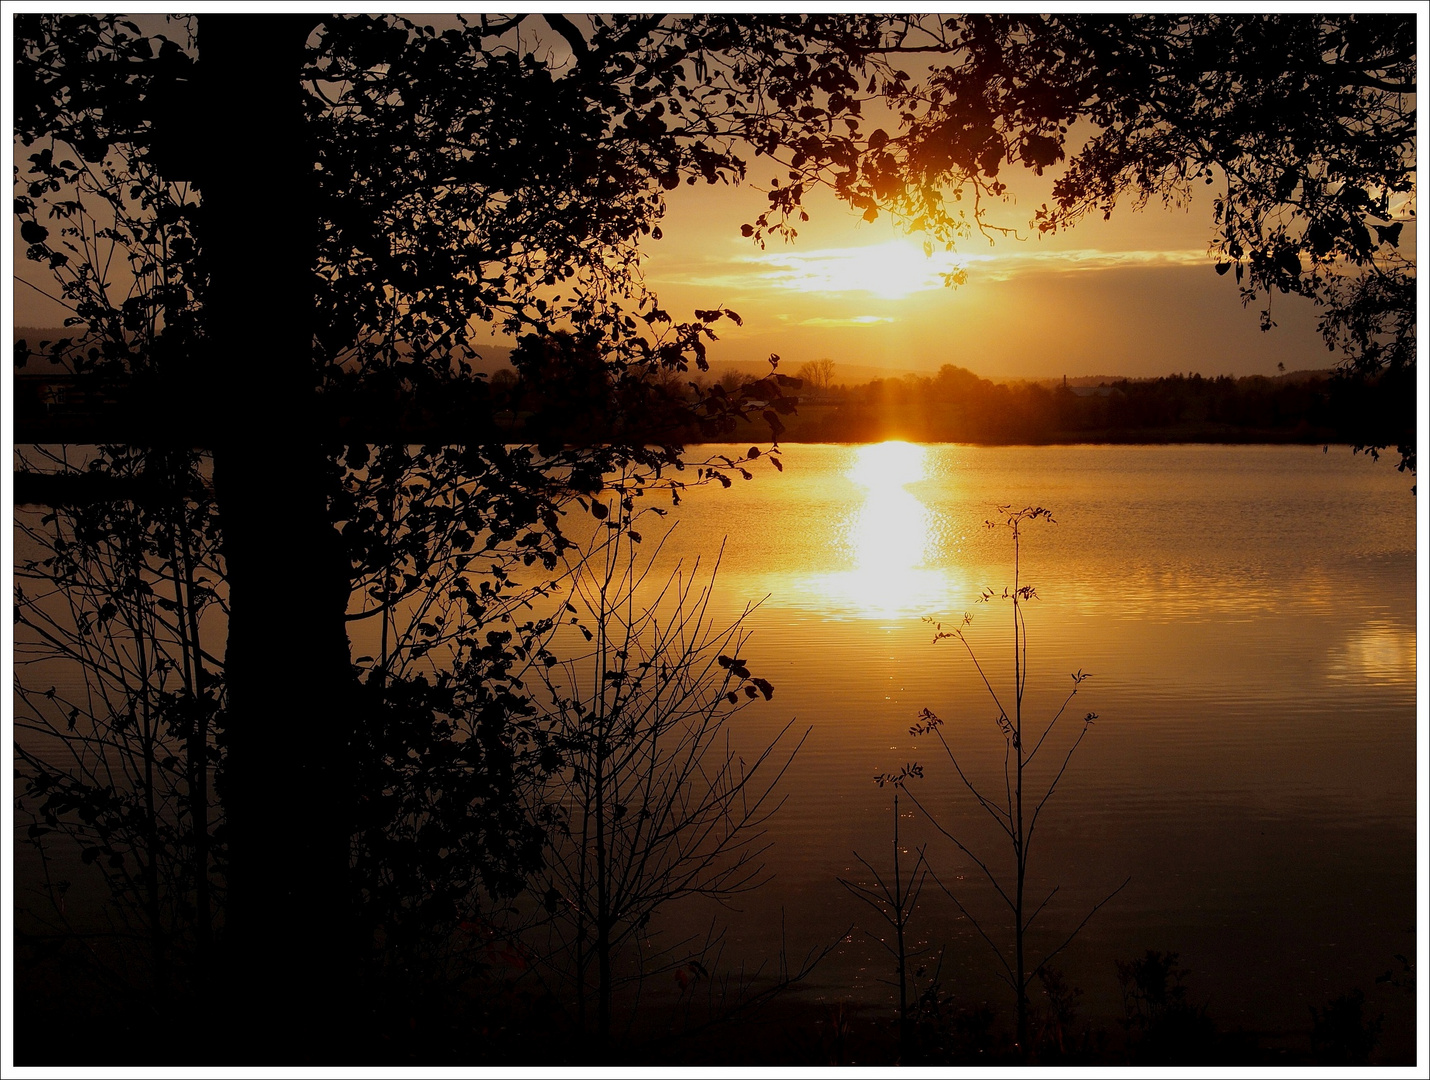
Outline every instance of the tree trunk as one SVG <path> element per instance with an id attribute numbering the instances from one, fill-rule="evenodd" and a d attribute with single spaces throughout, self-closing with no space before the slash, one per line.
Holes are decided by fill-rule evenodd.
<path id="1" fill-rule="evenodd" d="M 215 485 L 229 586 L 227 759 L 223 792 L 229 848 L 227 946 L 236 1053 L 242 1058 L 277 1061 L 332 1060 L 338 1050 L 352 955 L 349 884 L 350 758 L 356 692 L 344 622 L 349 587 L 348 564 L 329 517 L 327 461 L 313 429 L 318 397 L 311 354 L 317 225 L 313 155 L 305 139 L 298 70 L 316 16 L 199 16 L 201 87 L 210 129 L 200 176 L 209 282 L 205 309 L 212 366 L 203 373 L 214 394 Z"/>

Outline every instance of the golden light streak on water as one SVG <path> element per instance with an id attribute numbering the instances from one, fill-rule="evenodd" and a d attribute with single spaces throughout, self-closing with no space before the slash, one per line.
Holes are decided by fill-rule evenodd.
<path id="1" fill-rule="evenodd" d="M 881 619 L 937 613 L 946 604 L 952 583 L 947 568 L 937 564 L 934 541 L 935 515 L 908 487 L 926 479 L 927 448 L 897 440 L 855 448 L 853 460 L 842 476 L 855 485 L 855 501 L 834 527 L 829 541 L 843 555 L 852 568 L 807 579 L 801 591 L 822 595 L 828 611 L 861 618 Z"/>
<path id="2" fill-rule="evenodd" d="M 1339 649 L 1332 653 L 1328 665 L 1328 675 L 1333 678 L 1385 682 L 1401 682 L 1414 678 L 1415 650 L 1415 633 L 1386 626 L 1372 625 L 1353 630 Z"/>
<path id="3" fill-rule="evenodd" d="M 887 442 L 860 447 L 853 465 L 844 475 L 867 491 L 864 502 L 845 523 L 845 542 L 853 557 L 857 572 L 882 589 L 890 578 L 903 581 L 911 571 L 924 566 L 929 538 L 929 513 L 924 505 L 906 487 L 925 478 L 925 448 L 904 442 Z"/>

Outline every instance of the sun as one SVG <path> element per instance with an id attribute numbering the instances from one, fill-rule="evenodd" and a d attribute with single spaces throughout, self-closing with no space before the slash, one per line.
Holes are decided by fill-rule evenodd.
<path id="1" fill-rule="evenodd" d="M 762 260 L 771 268 L 766 279 L 773 285 L 809 293 L 864 293 L 884 299 L 904 299 L 916 293 L 944 289 L 945 275 L 961 268 L 951 253 L 942 252 L 926 255 L 921 246 L 908 239 L 894 239 L 876 245 L 820 249 L 804 253 L 785 252 L 771 253 Z"/>
<path id="2" fill-rule="evenodd" d="M 938 287 L 940 283 L 934 263 L 911 244 L 903 241 L 891 241 L 883 244 L 853 250 L 838 264 L 840 283 L 847 291 L 863 291 L 890 299 L 902 299 L 916 292 Z"/>

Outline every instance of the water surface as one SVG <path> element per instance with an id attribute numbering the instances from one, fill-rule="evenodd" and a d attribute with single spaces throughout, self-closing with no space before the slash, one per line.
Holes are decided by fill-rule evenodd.
<path id="1" fill-rule="evenodd" d="M 916 761 L 926 770 L 913 792 L 950 829 L 1005 876 L 1012 858 L 936 743 L 908 733 L 922 707 L 939 713 L 972 781 L 1002 797 L 1003 735 L 972 661 L 957 641 L 934 642 L 929 618 L 960 624 L 997 692 L 1007 700 L 1012 682 L 1010 607 L 977 598 L 1012 581 L 1011 533 L 984 525 L 1001 505 L 1050 507 L 1056 523 L 1034 522 L 1023 529 L 1021 580 L 1038 591 L 1026 609 L 1029 643 L 1026 713 L 1039 730 L 1072 688 L 1071 673 L 1091 673 L 1032 772 L 1046 784 L 1090 710 L 1098 716 L 1040 822 L 1031 860 L 1032 902 L 1059 886 L 1032 936 L 1038 950 L 1057 946 L 1093 905 L 1131 878 L 1057 961 L 1084 991 L 1085 1014 L 1120 1015 L 1114 963 L 1150 948 L 1179 951 L 1195 991 L 1223 1026 L 1282 1032 L 1308 1029 L 1307 1007 L 1359 986 L 1403 1030 L 1414 1002 L 1373 982 L 1415 943 L 1415 504 L 1410 477 L 1336 447 L 993 447 L 788 445 L 782 473 L 757 467 L 754 481 L 686 493 L 666 552 L 707 559 L 724 544 L 716 597 L 726 617 L 752 599 L 750 668 L 775 682 L 775 700 L 740 714 L 740 734 L 751 748 L 792 717 L 813 730 L 786 779 L 787 802 L 771 830 L 773 882 L 731 919 L 731 951 L 755 960 L 775 945 L 782 905 L 792 952 L 854 930 L 811 982 L 811 993 L 889 1001 L 891 963 L 865 931 L 886 932 L 835 880 L 862 876 L 855 851 L 888 873 L 892 790 L 872 778 Z M 971 998 L 1003 1002 L 990 952 L 950 902 L 928 886 L 916 926 L 921 943 L 943 951 L 943 983 Z M 905 801 L 904 848 L 927 842 L 931 866 L 996 940 L 1008 923 L 979 870 Z"/>
<path id="2" fill-rule="evenodd" d="M 973 660 L 957 640 L 934 641 L 936 622 L 960 626 L 1001 701 L 1012 699 L 1011 609 L 978 596 L 1011 583 L 1013 547 L 998 507 L 1047 506 L 1056 522 L 1033 521 L 1022 532 L 1020 582 L 1038 593 L 1028 607 L 1027 730 L 1039 731 L 1073 689 L 1072 673 L 1089 674 L 1029 775 L 1032 788 L 1046 787 L 1090 711 L 1098 714 L 1039 823 L 1031 857 L 1029 899 L 1034 906 L 1057 887 L 1030 936 L 1034 958 L 1062 943 L 1090 909 L 1131 878 L 1056 960 L 1083 995 L 1082 1014 L 1110 1028 L 1122 1011 L 1114 964 L 1150 948 L 1180 952 L 1194 995 L 1224 1028 L 1244 1027 L 1294 1045 L 1309 1028 L 1309 1009 L 1358 986 L 1386 1020 L 1385 1049 L 1404 1056 L 1413 1041 L 1413 996 L 1374 980 L 1415 952 L 1416 768 L 1416 544 L 1413 478 L 1337 447 L 994 447 L 788 445 L 779 473 L 762 456 L 749 463 L 754 480 L 689 489 L 669 517 L 642 519 L 647 551 L 673 523 L 658 562 L 719 568 L 711 616 L 727 623 L 754 601 L 743 658 L 776 688 L 772 702 L 755 702 L 732 722 L 733 752 L 751 761 L 786 723 L 809 735 L 780 786 L 786 801 L 765 835 L 769 884 L 719 913 L 695 903 L 669 913 L 672 934 L 707 927 L 712 913 L 728 930 L 719 970 L 772 968 L 783 937 L 795 962 L 810 948 L 835 947 L 800 991 L 809 998 L 885 1007 L 895 999 L 892 962 L 876 940 L 889 933 L 837 880 L 869 880 L 854 853 L 890 874 L 893 790 L 873 778 L 916 763 L 925 771 L 910 793 L 1007 882 L 1012 856 L 935 741 L 909 734 L 922 708 L 935 711 L 971 782 L 1000 798 L 1005 741 Z M 991 952 L 966 917 L 930 882 L 913 923 L 925 984 L 937 968 L 948 991 L 1010 1011 Z M 931 868 L 993 939 L 1008 942 L 1009 920 L 979 869 L 906 798 L 901 826 L 905 862 L 924 843 Z M 742 453 L 745 448 L 701 447 L 690 455 Z"/>

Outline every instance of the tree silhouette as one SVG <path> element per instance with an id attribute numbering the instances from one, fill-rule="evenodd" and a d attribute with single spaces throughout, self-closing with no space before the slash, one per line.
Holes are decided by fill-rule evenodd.
<path id="1" fill-rule="evenodd" d="M 784 801 L 776 788 L 809 731 L 789 737 L 794 720 L 747 759 L 729 745 L 734 717 L 752 701 L 773 696 L 772 684 L 750 671 L 741 655 L 749 639 L 741 617 L 722 627 L 709 614 L 715 568 L 706 575 L 698 560 L 655 581 L 655 560 L 664 541 L 642 554 L 634 524 L 649 511 L 635 511 L 634 500 L 618 492 L 609 502 L 603 526 L 580 556 L 567 605 L 590 638 L 588 651 L 535 671 L 549 718 L 548 734 L 561 763 L 538 796 L 554 819 L 548 859 L 537 878 L 545 906 L 531 937 L 542 931 L 551 943 L 543 951 L 555 984 L 574 1001 L 575 1028 L 585 1034 L 593 1000 L 597 1054 L 605 1056 L 613 1033 L 613 999 L 618 988 L 661 971 L 681 976 L 705 970 L 711 947 L 680 931 L 663 938 L 651 921 L 668 905 L 695 896 L 729 904 L 769 878 L 764 861 L 766 824 Z"/>
<path id="2" fill-rule="evenodd" d="M 1263 327 L 1273 326 L 1271 296 L 1278 292 L 1306 295 L 1322 306 L 1321 330 L 1328 346 L 1339 351 L 1349 372 L 1385 383 L 1386 401 L 1413 394 L 1415 357 L 1414 242 L 1400 242 L 1407 222 L 1413 237 L 1416 128 L 1415 21 L 1407 16 L 1355 15 L 1346 17 L 1281 16 L 1054 20 L 1046 32 L 1064 55 L 1082 55 L 1081 67 L 1101 74 L 1073 76 L 1099 134 L 1072 156 L 1067 174 L 1054 186 L 1055 205 L 1038 227 L 1056 229 L 1091 211 L 1109 215 L 1120 193 L 1130 192 L 1138 202 L 1185 199 L 1196 182 L 1213 189 L 1216 272 L 1234 272 L 1245 303 L 1264 297 Z M 1397 448 L 1400 469 L 1415 469 L 1415 424 L 1388 416 L 1378 430 L 1366 431 L 1356 441 L 1375 452 L 1387 445 Z M 1139 73 L 1130 86 L 1116 74 L 1120 65 Z"/>
<path id="3" fill-rule="evenodd" d="M 1029 932 L 1061 887 L 1056 885 L 1035 908 L 1028 893 L 1030 850 L 1038 821 L 1057 788 L 1098 714 L 1087 712 L 1073 741 L 1056 752 L 1050 781 L 1033 781 L 1030 767 L 1087 677 L 1081 670 L 1071 675 L 1073 687 L 1039 733 L 1030 725 L 1026 743 L 1024 703 L 1027 675 L 1027 631 L 1023 607 L 1039 597 L 1035 587 L 1021 583 L 1021 527 L 1041 519 L 1054 522 L 1047 508 L 999 506 L 997 513 L 1001 521 L 985 521 L 986 528 L 1008 527 L 1013 539 L 1013 581 L 1000 592 L 985 587 L 979 601 L 1008 600 L 1012 609 L 1013 680 L 1000 697 L 964 632 L 973 619 L 966 612 L 961 623 L 948 630 L 936 622 L 933 641 L 956 640 L 962 644 L 998 714 L 996 720 L 1005 741 L 1002 774 L 1004 790 L 1001 799 L 994 784 L 981 788 L 967 774 L 956 735 L 944 733 L 944 720 L 925 707 L 910 734 L 935 736 L 963 785 L 1004 834 L 1012 857 L 1012 873 L 1001 878 L 989 864 L 927 808 L 909 782 L 923 777 L 923 766 L 911 762 L 896 774 L 881 774 L 875 778 L 881 787 L 887 782 L 905 791 L 932 825 L 978 867 L 1012 918 L 1011 941 L 999 946 L 948 887 L 935 876 L 935 880 L 994 952 L 1003 970 L 998 973 L 1014 993 L 1017 1052 L 1026 1057 L 1030 1052 L 1030 988 L 1055 957 L 1067 947 L 1095 913 L 1127 885 L 1127 880 L 1098 902 L 1064 940 L 1034 963 L 1028 943 Z"/>
<path id="4" fill-rule="evenodd" d="M 1043 225 L 1057 228 L 1129 190 L 1150 198 L 1220 170 L 1228 185 L 1218 220 L 1224 257 L 1252 289 L 1297 289 L 1327 302 L 1327 334 L 1388 374 L 1413 370 L 1412 270 L 1397 253 L 1414 126 L 1412 41 L 1404 19 L 1331 17 L 899 18 L 868 16 L 480 16 L 440 30 L 394 16 L 196 16 L 152 35 L 121 16 L 23 15 L 15 19 L 15 133 L 23 144 L 14 212 L 30 258 L 50 268 L 75 333 L 40 350 L 102 381 L 117 404 L 95 422 L 92 441 L 211 452 L 230 613 L 224 659 L 228 986 L 245 1056 L 325 1055 L 359 1017 L 345 997 L 359 946 L 351 849 L 364 756 L 394 730 L 381 713 L 398 699 L 445 723 L 422 686 L 443 646 L 501 669 L 508 645 L 483 646 L 468 630 L 502 619 L 569 546 L 562 515 L 590 503 L 612 469 L 671 489 L 745 469 L 733 459 L 683 469 L 682 439 L 733 437 L 754 410 L 777 438 L 790 384 L 781 375 L 687 399 L 668 393 L 670 376 L 705 368 L 705 345 L 732 311 L 711 308 L 678 321 L 642 286 L 636 257 L 643 237 L 658 237 L 665 193 L 683 184 L 741 181 L 756 156 L 781 163 L 766 212 L 741 230 L 754 241 L 795 232 L 809 186 L 824 182 L 869 218 L 887 208 L 942 241 L 990 225 L 983 211 L 1004 162 L 1041 169 L 1061 159 L 1069 124 L 1089 117 L 1102 131 L 1074 158 Z M 537 404 L 529 430 L 468 366 L 489 327 L 519 336 L 520 395 Z M 415 450 L 403 436 L 409 416 L 442 413 L 445 436 Z M 381 664 L 356 662 L 349 638 L 376 622 L 385 647 Z M 877 96 L 896 109 L 899 130 L 867 129 L 861 108 Z M 897 67 L 909 52 L 950 61 L 921 82 Z M 435 594 L 465 621 L 459 630 L 424 617 Z M 275 620 L 296 629 L 300 644 L 273 661 Z M 520 867 L 522 843 L 496 841 L 487 856 Z M 504 764 L 489 774 L 496 791 L 516 780 Z"/>
<path id="5" fill-rule="evenodd" d="M 1414 392 L 1414 297 L 1415 19 L 1404 15 L 1217 15 L 1000 16 L 962 19 L 947 26 L 956 62 L 935 68 L 926 84 L 909 84 L 893 97 L 905 126 L 838 184 L 847 199 L 872 213 L 886 190 L 903 188 L 892 200 L 903 218 L 946 237 L 989 226 L 985 207 L 1005 193 L 1002 168 L 1015 163 L 1039 173 L 1062 163 L 1051 204 L 1038 210 L 1031 225 L 1044 233 L 1064 229 L 1090 213 L 1109 217 L 1123 195 L 1139 206 L 1155 198 L 1179 205 L 1203 187 L 1211 191 L 1216 273 L 1234 272 L 1244 303 L 1263 301 L 1263 328 L 1272 326 L 1272 295 L 1298 293 L 1322 305 L 1321 333 L 1351 373 L 1387 383 L 1387 400 Z M 1402 470 L 1415 466 L 1415 429 L 1393 419 L 1362 437 L 1367 448 L 1397 447 Z M 962 199 L 952 210 L 944 192 L 951 187 Z"/>
<path id="6" fill-rule="evenodd" d="M 873 18 L 597 17 L 582 26 L 547 15 L 541 55 L 520 32 L 528 17 L 482 18 L 442 31 L 391 17 L 203 16 L 156 36 L 117 16 L 24 16 L 17 22 L 16 127 L 30 154 L 16 208 L 29 256 L 50 266 L 73 313 L 77 338 L 51 344 L 50 355 L 118 385 L 122 409 L 105 420 L 124 443 L 210 448 L 229 597 L 225 802 L 228 849 L 227 984 L 239 1028 L 263 1033 L 233 1050 L 240 1055 L 331 1054 L 357 1015 L 346 998 L 357 927 L 349 878 L 358 753 L 381 727 L 380 704 L 402 694 L 391 664 L 364 671 L 349 654 L 349 623 L 419 609 L 438 578 L 455 589 L 478 554 L 487 565 L 484 591 L 459 598 L 474 623 L 500 615 L 514 565 L 553 568 L 567 544 L 560 516 L 618 466 L 645 484 L 682 465 L 678 439 L 689 433 L 730 437 L 755 400 L 774 434 L 783 397 L 778 377 L 659 411 L 642 388 L 664 374 L 700 367 L 720 309 L 677 323 L 641 285 L 635 262 L 638 239 L 657 234 L 664 192 L 680 184 L 742 178 L 745 143 L 768 155 L 802 146 L 837 120 L 857 126 L 859 75 L 901 47 L 911 27 Z M 467 415 L 457 445 L 391 452 L 375 467 L 370 442 L 394 432 L 391 409 L 350 409 L 394 393 L 430 397 L 464 374 L 483 323 L 536 339 L 521 350 L 523 378 L 549 403 L 524 446 L 480 407 Z M 611 413 L 571 438 L 571 388 L 600 388 Z M 552 379 L 553 329 L 570 327 L 568 358 L 582 358 L 584 384 Z M 274 667 L 268 649 L 276 617 L 300 629 L 303 644 Z M 396 525 L 394 493 L 426 490 L 425 508 Z M 719 460 L 699 469 L 696 481 L 744 467 Z M 261 146 L 257 171 L 238 166 Z"/>
<path id="7" fill-rule="evenodd" d="M 1201 187 L 1213 189 L 1211 257 L 1219 274 L 1234 272 L 1244 303 L 1263 302 L 1263 326 L 1273 326 L 1271 296 L 1290 292 L 1309 297 L 1322 307 L 1321 331 L 1328 347 L 1340 351 L 1347 375 L 1383 384 L 1387 402 L 1414 392 L 1414 317 L 1415 19 L 1406 15 L 1213 15 L 1018 15 L 929 17 L 922 27 L 937 38 L 925 80 L 897 73 L 878 84 L 898 126 L 871 130 L 859 140 L 860 152 L 825 160 L 818 154 L 794 154 L 788 176 L 770 192 L 771 210 L 750 228 L 754 235 L 780 230 L 809 186 L 826 184 L 870 221 L 884 211 L 927 239 L 926 250 L 976 235 L 991 239 L 1020 233 L 991 214 L 1007 196 L 1006 168 L 1017 165 L 1039 174 L 1058 166 L 1051 204 L 1038 209 L 1027 227 L 1046 233 L 1069 227 L 1088 214 L 1110 215 L 1122 196 L 1141 207 L 1154 198 L 1180 204 Z M 1398 448 L 1401 469 L 1415 468 L 1415 431 L 1394 418 L 1361 436 L 1366 449 Z"/>
<path id="8" fill-rule="evenodd" d="M 89 457 L 40 448 L 23 454 L 29 467 L 77 480 L 100 479 L 129 487 L 132 497 L 44 513 L 31 509 L 15 514 L 20 555 L 15 568 L 15 694 L 17 811 L 29 821 L 25 837 L 39 849 L 50 906 L 44 947 L 63 946 L 74 929 L 63 899 L 71 884 L 50 860 L 50 835 L 67 836 L 79 846 L 81 861 L 103 875 L 115 902 L 111 951 L 128 962 L 131 943 L 143 958 L 137 979 L 156 1003 L 166 1003 L 172 986 L 183 985 L 197 1002 L 206 1003 L 205 975 L 213 930 L 212 835 L 216 825 L 210 782 L 216 761 L 213 730 L 222 724 L 224 693 L 219 629 L 225 615 L 212 506 L 195 453 L 163 454 L 110 447 Z M 71 681 L 77 667 L 85 675 L 82 685 Z"/>
<path id="9" fill-rule="evenodd" d="M 815 391 L 821 393 L 827 392 L 831 386 L 835 365 L 833 360 L 828 358 L 822 358 L 802 364 L 798 371 L 799 376 Z"/>

